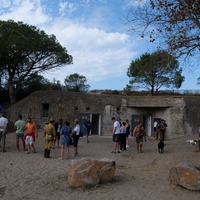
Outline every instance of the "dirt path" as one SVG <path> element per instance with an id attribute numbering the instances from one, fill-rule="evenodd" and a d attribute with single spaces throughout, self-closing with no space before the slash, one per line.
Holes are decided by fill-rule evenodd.
<path id="1" fill-rule="evenodd" d="M 111 137 L 90 136 L 90 143 L 86 143 L 86 139 L 84 137 L 80 139 L 79 152 L 77 159 L 82 157 L 99 158 L 108 158 L 116 162 L 116 172 L 113 182 L 86 189 L 74 189 L 70 188 L 67 182 L 67 172 L 70 160 L 59 160 L 60 153 L 60 149 L 51 149 L 51 155 L 53 158 L 49 159 L 43 158 L 44 142 L 41 132 L 35 144 L 37 152 L 28 155 L 25 151 L 17 152 L 15 145 L 15 134 L 10 132 L 7 136 L 7 153 L 0 152 L 0 199 L 5 200 L 50 200 L 67 199 L 74 200 L 85 199 L 90 200 L 98 199 L 111 200 L 130 199 L 139 200 L 144 199 L 153 200 L 157 199 L 166 200 L 187 200 L 189 199 L 196 200 L 200 198 L 200 192 L 191 191 L 180 187 L 175 187 L 169 183 L 169 170 L 181 162 L 192 163 L 196 163 L 200 162 L 200 153 L 192 151 L 196 148 L 185 141 L 188 139 L 195 139 L 198 135 L 190 135 L 165 141 L 166 146 L 164 154 L 159 154 L 157 150 L 157 145 L 158 141 L 153 138 L 148 138 L 144 145 L 144 153 L 137 153 L 135 146 L 135 139 L 130 138 L 130 146 L 127 151 L 119 154 L 110 154 L 113 147 Z M 70 155 L 72 160 L 73 151 L 73 147 L 70 147 Z"/>

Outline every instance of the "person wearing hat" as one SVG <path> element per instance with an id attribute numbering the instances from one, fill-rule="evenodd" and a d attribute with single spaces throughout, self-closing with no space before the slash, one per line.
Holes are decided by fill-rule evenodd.
<path id="1" fill-rule="evenodd" d="M 56 133 L 54 125 L 54 119 L 52 118 L 50 118 L 50 123 L 45 126 L 44 128 L 44 132 L 45 144 L 44 157 L 49 158 L 50 158 L 50 151 L 53 144 L 53 140 L 54 141 L 56 137 Z"/>

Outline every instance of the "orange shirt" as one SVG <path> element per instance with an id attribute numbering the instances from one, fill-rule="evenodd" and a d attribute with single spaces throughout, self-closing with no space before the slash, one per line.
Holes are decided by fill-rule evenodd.
<path id="1" fill-rule="evenodd" d="M 35 133 L 36 129 L 36 124 L 34 123 L 27 123 L 25 126 L 26 131 L 27 129 L 27 133 Z"/>

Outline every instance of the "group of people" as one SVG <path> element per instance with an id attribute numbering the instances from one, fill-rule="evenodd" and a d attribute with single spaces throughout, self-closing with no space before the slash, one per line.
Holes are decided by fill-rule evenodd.
<path id="1" fill-rule="evenodd" d="M 19 142 L 20 138 L 23 144 L 23 147 L 24 151 L 29 151 L 26 153 L 30 154 L 31 148 L 32 146 L 33 150 L 33 153 L 37 152 L 36 151 L 34 144 L 35 140 L 38 136 L 37 126 L 36 125 L 32 120 L 30 117 L 26 120 L 28 121 L 26 122 L 22 119 L 22 115 L 19 115 L 17 120 L 14 125 L 14 129 L 16 133 L 16 144 L 18 151 L 20 151 L 19 144 Z M 25 134 L 23 133 L 26 132 Z M 27 145 L 27 150 L 26 148 Z"/>
<path id="2" fill-rule="evenodd" d="M 16 146 L 18 150 L 19 151 L 20 151 L 19 144 L 19 140 L 21 139 L 23 146 L 24 151 L 29 151 L 27 152 L 29 155 L 31 146 L 32 146 L 34 152 L 36 151 L 34 145 L 35 138 L 39 137 L 38 136 L 36 125 L 34 122 L 32 122 L 31 118 L 28 118 L 27 124 L 23 119 L 22 121 L 22 115 L 19 115 L 17 120 L 14 125 L 15 134 L 16 140 Z M 2 142 L 2 151 L 5 152 L 6 152 L 5 146 L 6 140 L 6 134 L 8 122 L 8 119 L 4 117 L 2 113 L 0 113 L 0 146 Z M 23 133 L 26 132 L 25 134 Z M 27 145 L 27 149 L 26 147 Z"/>
<path id="3" fill-rule="evenodd" d="M 154 123 L 154 137 L 157 139 L 159 139 L 163 141 L 165 140 L 165 133 L 167 128 L 167 124 L 165 120 L 163 119 L 161 120 L 155 120 Z"/>
<path id="4" fill-rule="evenodd" d="M 59 119 L 55 124 L 53 118 L 50 118 L 49 123 L 45 124 L 43 136 L 45 140 L 44 158 L 49 158 L 51 149 L 52 148 L 54 149 L 57 144 L 58 149 L 61 142 L 61 154 L 60 159 L 63 160 L 64 158 L 64 151 L 66 148 L 66 158 L 69 159 L 69 148 L 72 144 L 74 148 L 74 156 L 78 156 L 78 143 L 80 136 L 80 129 L 79 121 L 76 119 L 74 122 L 74 128 L 72 129 L 68 120 L 63 123 L 62 119 Z M 33 152 L 37 152 L 34 145 L 35 138 L 39 137 L 36 125 L 29 116 L 27 123 L 22 119 L 22 115 L 19 115 L 17 120 L 14 125 L 14 129 L 16 134 L 16 147 L 20 152 L 19 141 L 21 139 L 24 151 L 27 151 L 28 155 L 31 151 L 31 147 L 33 148 Z M 112 117 L 113 126 L 113 130 L 112 134 L 114 144 L 112 153 L 119 153 L 122 151 L 126 151 L 126 148 L 129 147 L 129 143 L 130 127 L 129 120 L 122 122 L 120 118 Z M 137 126 L 133 129 L 133 135 L 136 139 L 136 147 L 138 153 L 142 152 L 143 140 L 146 140 L 145 130 L 143 125 L 141 121 L 139 121 Z M 156 120 L 154 123 L 154 137 L 163 141 L 165 140 L 165 133 L 167 125 L 165 120 Z M 0 148 L 2 143 L 3 150 L 1 151 L 6 152 L 5 148 L 6 134 L 8 119 L 4 117 L 0 111 Z M 86 142 L 89 143 L 88 137 L 90 133 L 91 129 L 91 124 L 89 116 L 85 122 L 84 121 L 83 127 L 86 131 Z"/>
<path id="5" fill-rule="evenodd" d="M 121 123 L 121 121 L 119 118 L 117 119 L 114 117 L 112 117 L 113 127 L 113 134 L 112 134 L 114 145 L 114 150 L 110 152 L 113 153 L 119 153 L 123 150 L 126 151 L 126 147 L 129 147 L 129 143 L 130 125 L 128 120 L 125 120 L 127 121 Z M 143 140 L 144 138 L 146 142 L 146 139 L 145 130 L 141 121 L 140 121 L 133 131 L 134 135 L 136 138 L 136 144 L 137 152 L 143 152 L 142 150 Z"/>
<path id="6" fill-rule="evenodd" d="M 113 127 L 113 136 L 114 148 L 112 152 L 110 153 L 119 153 L 123 150 L 126 151 L 126 148 L 129 147 L 129 137 L 128 139 L 130 132 L 130 127 L 129 120 L 125 120 L 127 121 L 121 123 L 121 122 L 120 118 L 116 119 L 115 117 L 112 117 Z"/>
<path id="7" fill-rule="evenodd" d="M 64 149 L 66 149 L 66 159 L 69 159 L 69 148 L 72 144 L 74 147 L 74 156 L 77 156 L 78 154 L 78 144 L 80 132 L 80 128 L 79 121 L 76 119 L 74 122 L 74 126 L 73 130 L 70 126 L 70 122 L 69 121 L 65 121 L 63 125 L 62 123 L 62 119 L 58 119 L 60 120 L 54 124 L 54 119 L 52 118 L 50 118 L 50 122 L 45 125 L 44 130 L 43 137 L 45 138 L 45 142 L 44 157 L 46 158 L 50 158 L 50 152 L 52 147 L 55 148 L 55 144 L 57 140 L 57 145 L 59 148 L 59 143 L 60 137 L 61 135 L 61 155 L 60 159 L 63 160 L 64 158 Z"/>
<path id="8" fill-rule="evenodd" d="M 50 154 L 51 148 L 55 148 L 55 145 L 59 146 L 61 138 L 61 154 L 60 159 L 64 159 L 64 149 L 66 149 L 66 158 L 69 159 L 69 148 L 72 144 L 74 148 L 74 156 L 78 156 L 78 145 L 80 130 L 79 120 L 74 120 L 74 128 L 72 129 L 68 121 L 62 122 L 62 119 L 59 119 L 55 124 L 53 118 L 50 118 L 49 122 L 45 124 L 44 129 L 43 136 L 45 140 L 44 157 L 46 158 L 50 158 Z M 16 146 L 18 151 L 20 152 L 20 139 L 22 142 L 23 150 L 30 154 L 32 147 L 33 151 L 31 152 L 35 153 L 36 151 L 34 144 L 35 140 L 38 136 L 38 132 L 37 127 L 30 117 L 28 118 L 26 123 L 22 118 L 22 115 L 18 115 L 18 119 L 14 124 L 14 128 L 16 140 Z M 3 152 L 6 152 L 5 148 L 6 136 L 6 132 L 7 128 L 8 120 L 7 118 L 3 117 L 2 113 L 0 113 L 0 148 L 2 142 Z M 87 142 L 89 142 L 88 137 L 90 131 L 91 125 L 89 117 L 83 125 L 83 128 L 85 128 L 87 133 Z"/>
<path id="9" fill-rule="evenodd" d="M 44 157 L 49 158 L 50 156 L 50 152 L 51 148 L 55 148 L 56 143 L 58 148 L 59 148 L 60 140 L 61 138 L 61 155 L 60 159 L 63 160 L 64 158 L 64 149 L 66 149 L 66 159 L 69 159 L 69 148 L 72 144 L 74 148 L 74 156 L 78 156 L 78 142 L 80 137 L 81 129 L 79 123 L 80 122 L 76 119 L 74 122 L 74 126 L 73 130 L 70 126 L 70 122 L 69 121 L 65 121 L 63 125 L 62 119 L 59 119 L 54 125 L 54 119 L 51 118 L 49 123 L 46 124 L 44 128 L 45 148 L 44 153 Z M 88 137 L 90 133 L 91 128 L 91 124 L 89 116 L 85 122 L 84 121 L 83 127 L 86 131 L 86 140 L 88 144 L 89 142 L 89 141 Z"/>

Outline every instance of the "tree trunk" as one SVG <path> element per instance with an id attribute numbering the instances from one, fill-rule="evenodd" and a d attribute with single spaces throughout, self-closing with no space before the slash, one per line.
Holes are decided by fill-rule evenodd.
<path id="1" fill-rule="evenodd" d="M 17 89 L 12 86 L 12 85 L 8 83 L 9 96 L 10 100 L 10 104 L 12 105 L 16 103 L 16 99 Z"/>
<path id="2" fill-rule="evenodd" d="M 153 97 L 154 93 L 154 86 L 152 86 L 151 89 L 151 94 Z"/>

